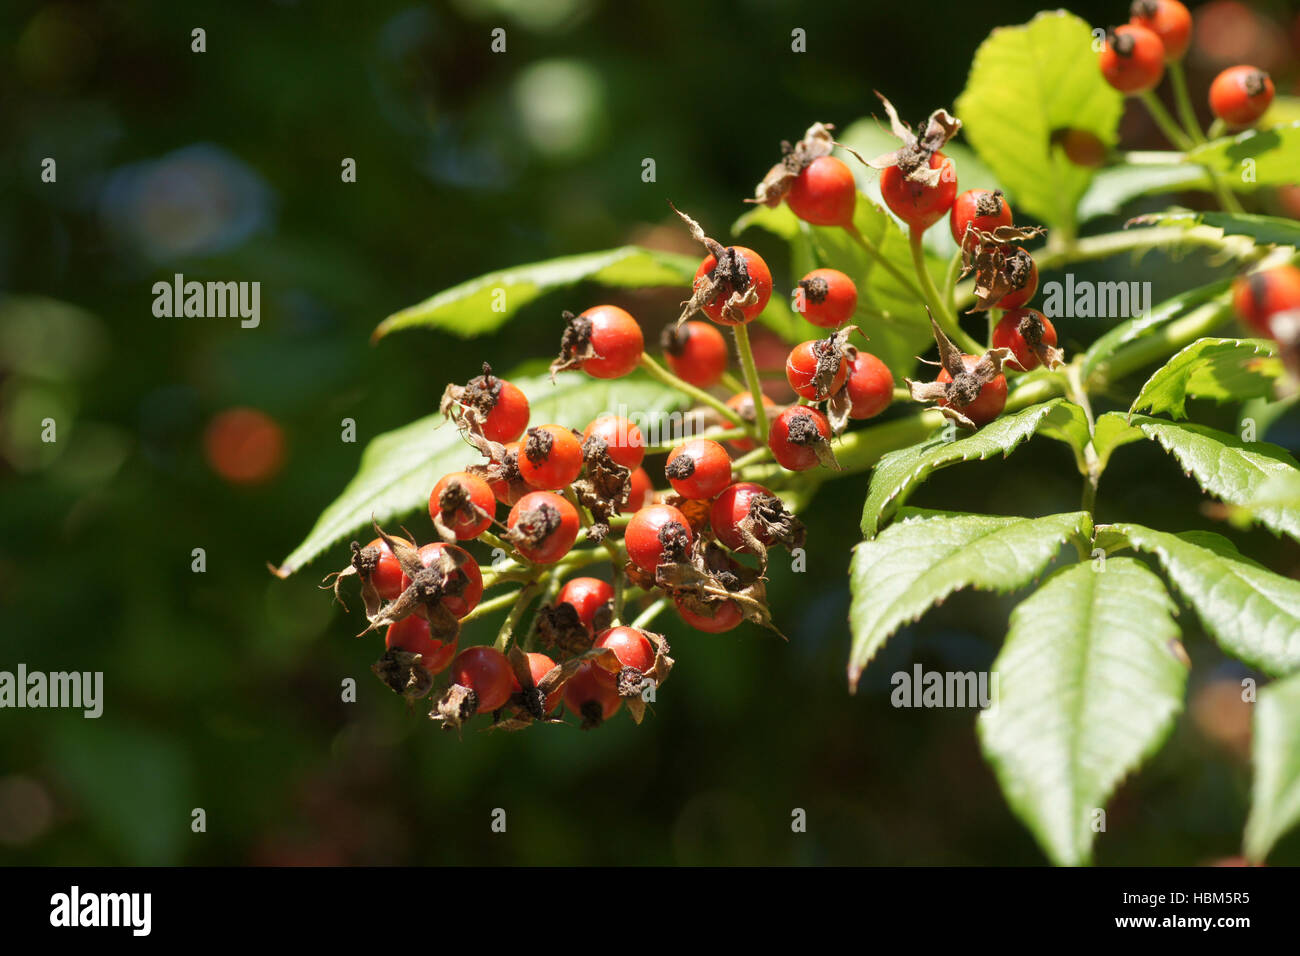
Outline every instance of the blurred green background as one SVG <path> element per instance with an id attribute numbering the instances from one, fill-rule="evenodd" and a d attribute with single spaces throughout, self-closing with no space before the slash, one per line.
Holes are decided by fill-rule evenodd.
<path id="1" fill-rule="evenodd" d="M 663 616 L 679 666 L 642 727 L 623 716 L 593 734 L 554 726 L 520 734 L 438 733 L 367 672 L 380 648 L 315 585 L 347 556 L 345 546 L 285 582 L 268 574 L 351 477 L 365 441 L 433 410 L 445 384 L 555 350 L 560 312 L 611 296 L 594 288 L 542 299 L 494 337 L 469 343 L 417 330 L 369 345 L 368 334 L 385 315 L 489 269 L 639 240 L 692 252 L 666 213 L 670 197 L 720 235 L 788 139 L 817 119 L 845 125 L 873 111 L 879 88 L 914 122 L 958 95 L 973 51 L 991 27 L 1027 21 L 1039 5 L 1018 0 L 927 5 L 579 0 L 464 0 L 433 4 L 340 3 L 5 3 L 0 231 L 0 609 L 0 669 L 104 671 L 106 704 L 98 721 L 65 711 L 0 711 L 0 861 L 27 864 L 294 863 L 1035 864 L 1043 857 L 1006 807 L 977 749 L 972 712 L 893 710 L 888 675 L 917 661 L 937 670 L 985 669 L 996 654 L 1014 597 L 960 594 L 894 639 L 853 698 L 845 691 L 847 566 L 867 478 L 830 482 L 805 515 L 811 540 L 807 575 L 774 570 L 771 592 L 788 644 L 747 625 L 721 637 L 683 632 Z M 1248 800 L 1248 710 L 1234 691 L 1245 669 L 1223 658 L 1183 613 L 1194 668 L 1186 712 L 1165 749 L 1112 800 L 1100 863 L 1203 863 L 1237 853 Z M 913 503 L 1034 514 L 1077 507 L 1079 485 L 1065 447 L 1044 441 L 1001 459 L 943 472 Z M 1129 446 L 1105 476 L 1099 519 L 1127 517 L 1172 530 L 1218 526 L 1174 462 L 1152 447 Z M 1293 92 L 1300 24 L 1285 4 L 1208 4 L 1236 30 L 1210 29 L 1190 62 L 1198 96 L 1220 65 L 1251 56 Z M 203 437 L 218 414 L 238 406 L 260 409 L 283 431 L 280 467 L 259 483 L 230 482 L 215 471 Z M 189 279 L 260 280 L 263 323 L 153 317 L 151 284 L 178 271 Z M 1195 257 L 1172 264 L 1155 256 L 1142 266 L 1160 298 L 1224 269 Z M 1298 549 L 1260 532 L 1230 533 L 1245 552 L 1288 574 L 1300 573 Z M 681 297 L 677 292 L 622 299 L 656 329 Z M 1124 0 L 1072 8 L 1102 26 L 1126 18 Z M 1300 447 L 1295 414 L 1272 425 L 1270 440 Z M 1138 114 L 1128 116 L 1126 142 L 1159 145 Z M 788 289 L 781 250 L 752 235 Z M 1200 420 L 1231 427 L 1233 410 L 1194 409 Z M 1062 335 L 1071 351 L 1101 330 L 1084 326 Z M 792 28 L 807 30 L 808 54 L 789 53 Z M 360 701 L 341 703 L 340 680 L 356 677 Z M 506 27 L 508 52 L 491 54 L 489 31 Z M 343 417 L 357 420 L 358 444 L 338 440 Z M 342 158 L 357 159 L 358 183 L 340 183 Z M 1294 833 L 1272 859 L 1300 862 Z M 190 53 L 192 27 L 206 29 L 207 53 Z M 791 834 L 792 809 L 808 811 L 808 833 Z M 58 420 L 58 442 L 39 441 L 43 418 Z M 461 641 L 489 641 L 494 625 L 478 623 Z M 510 814 L 506 835 L 489 830 L 495 807 Z M 57 183 L 40 181 L 42 158 L 57 159 Z M 657 160 L 658 182 L 640 181 L 645 156 Z M 190 572 L 194 547 L 206 549 L 207 573 Z M 195 807 L 207 811 L 207 833 L 190 832 Z M 1286 214 L 1285 197 L 1266 197 L 1266 211 Z"/>

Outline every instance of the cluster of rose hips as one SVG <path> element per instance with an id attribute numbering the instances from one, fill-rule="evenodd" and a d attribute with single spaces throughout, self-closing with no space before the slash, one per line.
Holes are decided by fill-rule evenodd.
<path id="1" fill-rule="evenodd" d="M 386 652 L 373 669 L 391 688 L 412 699 L 431 694 L 439 674 L 448 675 L 430 716 L 457 727 L 475 714 L 493 714 L 493 726 L 517 727 L 555 719 L 561 705 L 591 727 L 611 717 L 624 703 L 639 721 L 647 688 L 660 685 L 673 665 L 663 636 L 621 621 L 628 593 L 670 600 L 684 622 L 708 634 L 729 631 L 745 619 L 774 629 L 764 595 L 769 547 L 801 548 L 804 527 L 768 487 L 738 479 L 733 454 L 753 463 L 767 455 L 791 473 L 836 464 L 830 442 L 852 420 L 876 417 L 894 400 L 894 376 L 880 359 L 850 343 L 859 293 L 851 277 L 835 269 L 817 268 L 799 280 L 794 295 L 797 310 L 829 336 L 796 345 L 787 356 L 786 376 L 799 401 L 781 408 L 760 389 L 744 327 L 764 312 L 773 291 L 771 271 L 754 249 L 720 244 L 680 211 L 678 215 L 705 251 L 681 313 L 661 336 L 667 370 L 646 354 L 641 324 L 618 305 L 598 305 L 566 319 L 552 376 L 574 369 L 598 379 L 617 379 L 639 368 L 689 394 L 698 405 L 686 418 L 694 435 L 668 449 L 660 492 L 643 464 L 648 448 L 638 424 L 618 415 L 601 415 L 580 433 L 555 424 L 532 424 L 525 393 L 490 371 L 445 391 L 441 409 L 484 460 L 438 479 L 430 494 L 429 513 L 440 540 L 423 546 L 383 531 L 366 547 L 354 542 L 352 562 L 334 579 L 360 578 L 370 631 L 386 629 Z M 961 355 L 935 325 L 943 369 L 935 383 L 910 383 L 913 397 L 934 402 L 971 428 L 998 416 L 1007 396 L 1001 362 L 1023 369 L 1059 362 L 1052 325 L 1026 304 L 1038 286 L 1033 258 L 1015 243 L 1042 231 L 1016 229 L 1002 194 L 974 190 L 957 197 L 952 165 L 938 150 L 961 124 L 939 110 L 918 140 L 884 102 L 904 146 L 882 167 L 885 202 L 914 230 L 924 230 L 946 215 L 977 282 L 978 308 L 1006 308 L 997 345 L 982 357 Z M 762 202 L 786 201 L 798 216 L 817 225 L 839 225 L 852 232 L 857 193 L 852 174 L 831 152 L 830 127 L 818 123 L 759 187 Z M 488 577 L 525 583 L 496 646 L 459 647 L 460 626 L 482 601 L 486 575 L 466 546 L 478 540 L 498 552 Z M 749 387 L 723 399 L 712 391 L 727 383 L 728 344 L 718 326 L 733 328 Z M 573 550 L 581 541 L 604 547 L 614 561 L 614 583 L 590 577 L 562 578 L 600 552 Z M 553 599 L 541 605 L 520 641 L 513 632 L 546 577 Z"/>
<path id="2" fill-rule="evenodd" d="M 1175 63 L 1183 58 L 1191 39 L 1192 20 L 1189 11 L 1179 0 L 1133 0 L 1130 23 L 1110 29 L 1099 55 L 1099 63 L 1103 76 L 1112 87 L 1126 94 L 1140 94 L 1152 90 L 1161 82 L 1167 63 Z M 1212 112 L 1227 128 L 1238 129 L 1252 125 L 1264 114 L 1273 100 L 1274 86 L 1268 73 L 1250 65 L 1236 65 L 1219 72 L 1209 88 L 1209 104 Z"/>
<path id="3" fill-rule="evenodd" d="M 1042 235 L 1043 229 L 1014 227 L 1011 208 L 1000 191 L 974 189 L 958 194 L 955 164 L 941 150 L 962 124 L 943 109 L 932 113 L 919 135 L 901 122 L 889 101 L 881 96 L 893 132 L 903 143 L 896 151 L 864 162 L 881 171 L 879 185 L 884 203 L 908 228 L 915 243 L 923 232 L 947 216 L 954 239 L 961 248 L 963 275 L 974 272 L 976 302 L 971 312 L 996 309 L 1005 313 L 993 329 L 990 349 L 982 355 L 962 354 L 934 324 L 942 369 L 933 383 L 907 382 L 914 400 L 935 402 L 948 416 L 966 427 L 978 427 L 998 417 L 1005 405 L 1007 387 L 1002 365 L 1021 371 L 1062 363 L 1055 327 L 1040 311 L 1026 307 L 1038 288 L 1038 273 L 1033 257 L 1019 242 Z M 853 222 L 858 195 L 853 174 L 844 162 L 829 154 L 835 146 L 830 125 L 817 123 L 798 144 L 784 144 L 784 156 L 757 187 L 753 202 L 774 206 L 784 201 L 796 216 L 812 225 L 844 228 L 857 242 L 865 242 Z M 889 403 L 883 383 L 889 371 L 873 357 L 836 361 L 848 348 L 844 329 L 826 340 L 798 345 L 787 362 L 787 375 L 797 394 L 812 401 L 827 399 L 833 427 L 846 402 L 835 394 L 846 381 L 849 418 L 870 417 Z M 841 326 L 856 307 L 857 293 L 847 275 L 823 268 L 801 280 L 804 317 L 829 329 Z"/>
<path id="4" fill-rule="evenodd" d="M 829 336 L 796 344 L 787 357 L 785 374 L 799 401 L 782 408 L 761 391 L 744 327 L 764 312 L 773 291 L 771 271 L 755 250 L 714 241 L 691 217 L 677 213 L 705 251 L 680 314 L 661 336 L 667 370 L 645 353 L 644 333 L 634 316 L 616 305 L 595 306 L 566 319 L 552 376 L 572 369 L 599 379 L 617 379 L 640 368 L 697 401 L 687 420 L 694 435 L 668 449 L 660 492 L 643 464 L 648 448 L 639 426 L 620 415 L 601 415 L 580 432 L 554 424 L 532 424 L 525 393 L 484 366 L 482 375 L 446 390 L 441 409 L 484 460 L 438 479 L 429 497 L 429 514 L 441 540 L 421 546 L 383 531 L 365 548 L 354 541 L 352 562 L 334 578 L 359 577 L 370 631 L 386 628 L 386 652 L 373 669 L 390 687 L 411 699 L 429 695 L 441 673 L 449 675 L 430 716 L 457 727 L 475 714 L 493 714 L 493 726 L 513 728 L 556 719 L 562 705 L 590 728 L 610 718 L 624 704 L 639 722 L 648 694 L 665 680 L 673 663 L 663 636 L 622 622 L 626 597 L 633 593 L 649 602 L 646 615 L 670 600 L 683 621 L 702 632 L 724 633 L 746 620 L 773 628 L 765 593 L 768 548 L 803 546 L 804 527 L 768 487 L 738 479 L 739 468 L 768 455 L 789 472 L 837 466 L 830 443 L 851 421 L 879 415 L 895 397 L 893 373 L 875 356 L 850 343 L 859 294 L 852 278 L 835 269 L 817 268 L 800 279 L 793 294 L 797 311 Z M 930 315 L 942 369 L 932 383 L 906 380 L 912 399 L 934 404 L 963 427 L 978 428 L 1002 414 L 1008 392 L 1003 366 L 1019 371 L 1061 365 L 1055 327 L 1029 304 L 1039 285 L 1036 263 L 1020 243 L 1043 234 L 1041 227 L 1017 227 L 1002 192 L 973 189 L 958 195 L 955 166 L 941 150 L 962 124 L 943 109 L 933 112 L 918 136 L 881 96 L 900 148 L 864 163 L 881 170 L 881 197 L 907 228 L 918 260 L 921 234 L 947 215 L 965 274 L 974 272 L 975 311 L 1002 310 L 983 355 L 962 354 Z M 818 123 L 767 173 L 751 202 L 787 206 L 809 225 L 840 228 L 873 252 L 853 223 L 858 195 L 852 172 L 834 156 L 830 125 Z M 1300 339 L 1300 271 L 1286 267 L 1246 277 L 1237 286 L 1237 308 L 1248 321 L 1283 341 Z M 491 580 L 523 583 L 496 646 L 459 647 L 460 623 L 475 612 L 484 594 L 485 573 L 464 546 L 477 540 L 495 549 Z M 728 344 L 718 326 L 732 328 L 749 384 L 724 401 L 714 391 L 727 384 Z M 582 541 L 605 549 L 614 562 L 614 583 L 591 577 L 563 577 L 592 562 L 599 549 L 573 550 Z M 551 589 L 520 640 L 514 632 L 545 578 Z"/>

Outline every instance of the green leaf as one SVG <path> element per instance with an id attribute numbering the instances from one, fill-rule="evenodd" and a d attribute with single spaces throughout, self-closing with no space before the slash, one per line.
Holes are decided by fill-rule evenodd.
<path id="1" fill-rule="evenodd" d="M 924 442 L 884 455 L 875 468 L 862 514 L 861 529 L 866 538 L 873 537 L 895 509 L 905 502 L 912 490 L 937 470 L 960 462 L 987 459 L 999 453 L 1005 457 L 1049 421 L 1065 430 L 1074 415 L 1065 399 L 1057 398 L 997 419 L 969 436 L 954 440 L 945 440 L 948 429 L 941 430 Z"/>
<path id="2" fill-rule="evenodd" d="M 1126 444 L 1142 440 L 1146 437 L 1141 430 L 1129 424 L 1127 415 L 1116 412 L 1108 412 L 1099 417 L 1096 421 L 1093 437 L 1094 448 L 1098 456 L 1100 465 L 1103 471 L 1108 464 L 1111 454 L 1118 448 Z"/>
<path id="3" fill-rule="evenodd" d="M 1217 402 L 1238 401 L 1272 395 L 1276 381 L 1283 372 L 1275 345 L 1265 340 L 1202 338 L 1183 348 L 1149 378 L 1130 407 L 1130 412 L 1149 411 L 1155 414 L 1168 414 L 1175 418 L 1186 418 L 1185 403 L 1188 397 L 1213 399 Z"/>
<path id="4" fill-rule="evenodd" d="M 282 578 L 294 573 L 337 542 L 360 530 L 369 541 L 372 515 L 381 525 L 427 507 L 428 496 L 439 477 L 481 460 L 477 452 L 461 438 L 456 427 L 436 413 L 373 439 L 364 450 L 357 473 L 334 502 L 325 509 L 304 541 L 285 559 L 278 572 Z M 616 412 L 634 420 L 645 430 L 656 428 L 666 415 L 687 405 L 689 400 L 669 388 L 636 375 L 616 380 L 593 380 L 580 373 L 564 373 L 553 386 L 547 375 L 509 379 L 524 391 L 531 403 L 531 422 L 582 428 L 603 412 Z"/>
<path id="5" fill-rule="evenodd" d="M 1034 835 L 1045 852 L 1056 864 L 1077 865 L 1090 863 L 1096 818 L 1122 779 L 1161 746 L 1181 709 L 1187 669 L 1180 659 L 1173 604 L 1159 578 L 1134 559 L 1112 558 L 1098 571 L 1092 563 L 1072 565 L 1058 572 L 1012 612 L 1008 637 L 992 669 L 997 678 L 997 705 L 981 713 L 978 722 L 981 745 L 1012 808 Z"/>
<path id="6" fill-rule="evenodd" d="M 1300 246 L 1300 224 L 1293 220 L 1263 215 L 1212 211 L 1198 212 L 1171 211 L 1144 215 L 1131 220 L 1129 226 L 1150 226 L 1165 225 L 1182 226 L 1187 228 L 1202 225 L 1219 230 L 1224 236 L 1246 236 L 1261 245 L 1280 245 L 1294 247 Z"/>
<path id="7" fill-rule="evenodd" d="M 680 285 L 689 287 L 701 259 L 635 246 L 626 246 L 605 251 L 569 256 L 492 272 L 445 290 L 420 303 L 389 316 L 377 328 L 371 337 L 377 339 L 397 330 L 416 327 L 436 328 L 467 339 L 495 331 L 521 308 L 547 292 L 588 281 L 610 286 L 633 287 Z"/>
<path id="8" fill-rule="evenodd" d="M 1068 127 L 1092 133 L 1108 146 L 1115 145 L 1123 97 L 1105 82 L 1095 64 L 1090 25 L 1064 10 L 1040 13 L 1027 25 L 995 29 L 977 50 L 965 90 L 956 102 L 956 115 L 963 121 L 966 137 L 1004 186 L 1017 212 L 1029 213 L 1049 225 L 1073 231 L 1077 205 L 1092 179 L 1093 170 L 1072 164 L 1051 142 L 1052 131 Z"/>
<path id="9" fill-rule="evenodd" d="M 1300 821 L 1300 674 L 1268 685 L 1261 690 L 1255 712 L 1252 757 L 1254 768 L 1251 811 L 1245 827 L 1245 848 L 1248 858 L 1255 862 L 1262 862 L 1279 838 Z"/>
<path id="10" fill-rule="evenodd" d="M 1141 314 L 1118 324 L 1093 342 L 1082 358 L 1081 369 L 1084 380 L 1089 381 L 1106 372 L 1107 364 L 1121 348 L 1154 333 L 1211 300 L 1227 296 L 1231 281 L 1226 279 L 1187 291 L 1164 301 Z"/>
<path id="11" fill-rule="evenodd" d="M 1123 164 L 1099 170 L 1080 201 L 1078 212 L 1080 223 L 1100 216 L 1118 213 L 1127 202 L 1143 196 L 1190 190 L 1210 191 L 1212 187 L 1209 178 L 1201 167 L 1185 163 L 1163 165 L 1139 165 Z"/>
<path id="12" fill-rule="evenodd" d="M 1233 136 L 1220 138 L 1195 148 L 1187 154 L 1189 161 L 1216 171 L 1225 178 L 1232 189 L 1292 184 L 1297 181 L 1297 172 L 1300 168 L 1300 120 L 1268 128 L 1250 130 Z"/>
<path id="13" fill-rule="evenodd" d="M 850 689 L 855 689 L 861 673 L 890 636 L 902 626 L 919 618 L 929 607 L 964 587 L 1007 592 L 1027 585 L 1048 566 L 1064 542 L 1073 537 L 1091 538 L 1091 517 L 1085 512 L 1055 515 L 1037 519 L 909 510 L 905 516 L 874 539 L 857 544 L 850 568 L 852 646 L 848 670 Z"/>
<path id="14" fill-rule="evenodd" d="M 735 229 L 742 230 L 754 225 L 771 231 L 792 243 L 792 266 L 799 276 L 817 267 L 836 268 L 853 278 L 859 291 L 859 308 L 852 321 L 861 327 L 869 340 L 861 346 L 886 363 L 898 378 L 909 374 L 916 364 L 916 356 L 933 345 L 932 333 L 920 299 L 839 227 L 813 227 L 799 221 L 784 204 L 776 208 L 760 207 L 737 220 Z M 894 220 L 879 207 L 859 195 L 854 220 L 859 231 L 893 267 L 909 278 L 915 274 L 908 241 Z M 819 329 L 801 319 L 805 339 L 822 334 Z"/>
<path id="15" fill-rule="evenodd" d="M 1270 480 L 1293 475 L 1300 466 L 1290 454 L 1278 446 L 1263 441 L 1245 442 L 1233 435 L 1197 424 L 1169 422 L 1144 416 L 1132 416 L 1132 424 L 1175 456 L 1181 466 L 1198 481 L 1202 489 L 1230 504 L 1252 507 L 1257 520 L 1275 532 L 1300 540 L 1300 512 L 1277 506 L 1256 506 L 1255 497 Z"/>
<path id="16" fill-rule="evenodd" d="M 1207 532 L 1170 534 L 1134 524 L 1124 523 L 1098 528 L 1098 546 L 1109 549 L 1119 538 L 1130 547 L 1156 556 L 1183 600 L 1194 609 L 1203 626 L 1226 652 L 1270 674 L 1289 674 L 1300 667 L 1300 582 L 1274 573 L 1243 557 L 1227 538 Z"/>

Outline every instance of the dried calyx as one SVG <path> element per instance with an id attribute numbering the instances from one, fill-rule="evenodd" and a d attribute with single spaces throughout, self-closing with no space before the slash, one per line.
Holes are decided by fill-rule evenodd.
<path id="1" fill-rule="evenodd" d="M 502 388 L 502 380 L 492 375 L 490 363 L 483 362 L 483 375 L 471 379 L 465 386 L 448 385 L 443 394 L 440 404 L 440 411 L 463 428 L 481 433 L 483 424 L 496 405 Z"/>
<path id="2" fill-rule="evenodd" d="M 746 567 L 733 559 L 717 545 L 709 543 L 695 550 L 688 560 L 661 566 L 656 569 L 655 584 L 671 592 L 673 596 L 689 609 L 704 616 L 710 616 L 717 602 L 734 601 L 745 619 L 781 634 L 774 625 L 766 599 L 764 570 Z M 765 559 L 765 549 L 758 553 Z"/>
<path id="3" fill-rule="evenodd" d="M 830 133 L 835 126 L 818 122 L 809 127 L 802 139 L 796 145 L 783 140 L 781 147 L 783 156 L 781 161 L 772 167 L 761 182 L 756 186 L 754 198 L 744 201 L 774 207 L 779 205 L 800 173 L 817 159 L 830 154 L 836 145 Z"/>
<path id="4" fill-rule="evenodd" d="M 566 324 L 561 340 L 560 353 L 552 362 L 549 369 L 552 381 L 561 370 L 580 369 L 586 360 L 599 357 L 594 351 L 591 342 L 593 328 L 591 319 L 583 315 L 578 315 L 566 310 L 562 314 Z"/>
<path id="5" fill-rule="evenodd" d="M 705 234 L 701 226 L 689 216 L 672 206 L 673 210 L 687 226 L 693 237 L 705 247 L 715 260 L 715 266 L 710 272 L 695 281 L 690 299 L 682 304 L 682 310 L 677 321 L 679 325 L 715 300 L 722 299 L 721 311 L 724 317 L 737 324 L 745 322 L 744 308 L 755 305 L 758 301 L 758 291 L 751 282 L 745 257 L 735 247 L 725 247 Z"/>
<path id="6" fill-rule="evenodd" d="M 821 465 L 839 471 L 841 467 L 835 457 L 829 441 L 822 433 L 812 415 L 807 413 L 795 413 L 789 419 L 787 425 L 787 440 L 791 445 L 808 448 L 813 451 Z"/>
<path id="7" fill-rule="evenodd" d="M 978 398 L 984 386 L 1000 375 L 1003 362 L 1012 356 L 1011 350 L 1004 348 L 989 349 L 972 368 L 967 369 L 961 352 L 947 337 L 931 315 L 930 320 L 940 356 L 939 364 L 951 377 L 951 382 L 918 382 L 904 378 L 913 399 L 920 402 L 945 402 L 938 409 L 947 417 L 963 427 L 973 430 L 977 427 L 962 411 Z"/>
<path id="8" fill-rule="evenodd" d="M 1017 332 L 1042 365 L 1050 369 L 1054 369 L 1064 364 L 1064 354 L 1062 350 L 1045 342 L 1043 338 L 1045 331 L 1043 323 L 1036 312 L 1029 310 L 1020 320 L 1017 325 Z"/>
<path id="9" fill-rule="evenodd" d="M 977 229 L 973 224 L 969 224 L 962 243 L 962 277 L 974 271 L 976 301 L 969 312 L 983 311 L 994 306 L 1004 296 L 1023 287 L 1033 273 L 1033 259 L 1021 249 L 1008 249 L 1009 244 L 1022 242 L 1046 235 L 1046 230 L 1040 227 L 999 226 L 989 231 Z"/>
<path id="10" fill-rule="evenodd" d="M 892 133 L 902 141 L 902 145 L 895 151 L 881 155 L 866 162 L 871 168 L 882 169 L 897 165 L 905 180 L 931 187 L 939 186 L 943 173 L 943 168 L 931 169 L 930 162 L 933 154 L 941 150 L 962 126 L 961 121 L 942 109 L 935 110 L 930 116 L 919 136 L 900 120 L 895 109 L 888 99 L 876 91 L 888 115 Z"/>
<path id="11" fill-rule="evenodd" d="M 594 522 L 588 530 L 588 536 L 595 544 L 603 541 L 610 531 L 609 520 L 627 506 L 631 489 L 631 470 L 610 458 L 607 442 L 597 434 L 583 440 L 582 451 L 585 466 L 584 477 L 573 482 L 572 487 L 579 502 L 591 512 Z"/>
<path id="12" fill-rule="evenodd" d="M 459 480 L 452 478 L 440 493 L 438 499 L 438 512 L 432 516 L 434 526 L 444 541 L 455 541 L 457 536 L 453 526 L 461 519 L 467 519 L 472 522 L 480 521 L 484 518 L 492 519 L 492 515 L 477 506 L 472 499 L 469 491 Z"/>

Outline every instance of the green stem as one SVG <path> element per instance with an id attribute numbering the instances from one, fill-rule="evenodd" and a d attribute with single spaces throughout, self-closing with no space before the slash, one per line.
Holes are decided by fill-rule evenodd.
<path id="1" fill-rule="evenodd" d="M 658 363 L 643 351 L 640 362 L 643 369 L 654 378 L 692 398 L 697 402 L 711 407 L 726 419 L 741 428 L 748 427 L 741 416 L 722 401 L 711 394 L 682 380 Z"/>
<path id="2" fill-rule="evenodd" d="M 751 437 L 747 431 L 738 429 L 712 429 L 689 435 L 689 439 L 706 439 L 720 442 Z M 674 441 L 666 442 L 654 445 L 645 445 L 644 454 L 658 454 L 668 452 L 682 443 L 681 439 Z"/>
<path id="3" fill-rule="evenodd" d="M 518 592 L 513 606 L 498 634 L 495 644 L 496 649 L 504 653 L 508 647 L 516 627 L 529 605 L 541 590 L 541 586 L 537 582 L 533 582 Z"/>
<path id="4" fill-rule="evenodd" d="M 920 289 L 914 281 L 888 259 L 882 255 L 877 246 L 860 233 L 856 226 L 851 223 L 843 227 L 852 239 L 856 242 L 883 268 L 901 284 L 910 291 L 919 299 L 924 298 Z"/>
<path id="5" fill-rule="evenodd" d="M 742 324 L 732 327 L 738 352 L 747 384 L 753 400 L 755 419 L 751 433 L 756 440 L 763 444 L 767 441 L 768 429 L 767 413 L 764 406 L 761 385 L 746 326 Z"/>
<path id="6" fill-rule="evenodd" d="M 502 608 L 512 605 L 518 598 L 522 592 L 521 588 L 481 602 L 469 613 L 460 619 L 462 625 L 490 614 Z"/>
<path id="7" fill-rule="evenodd" d="M 1176 165 L 1186 161 L 1186 153 L 1178 151 L 1141 150 L 1139 151 L 1126 151 L 1119 154 L 1121 162 L 1128 165 Z"/>
<path id="8" fill-rule="evenodd" d="M 835 454 L 843 471 L 836 473 L 829 473 L 823 477 L 830 478 L 868 470 L 886 453 L 922 441 L 945 422 L 944 416 L 936 409 L 930 408 L 915 414 L 844 434 L 835 445 Z"/>
<path id="9" fill-rule="evenodd" d="M 1194 143 L 1199 144 L 1205 142 L 1188 90 L 1185 73 L 1181 60 L 1177 60 L 1167 65 L 1172 82 L 1175 103 L 1183 128 Z"/>
<path id="10" fill-rule="evenodd" d="M 739 470 L 753 464 L 757 464 L 770 456 L 770 447 L 765 443 L 761 443 L 755 448 L 747 452 L 735 460 L 732 464 L 733 470 Z"/>
<path id="11" fill-rule="evenodd" d="M 951 340 L 966 353 L 977 355 L 983 353 L 984 349 L 970 336 L 962 330 L 950 311 L 945 308 L 926 266 L 922 244 L 923 231 L 909 226 L 909 240 L 914 268 L 922 289 L 922 299 L 928 306 L 935 320 Z"/>
<path id="12" fill-rule="evenodd" d="M 1181 63 L 1175 62 L 1169 67 L 1175 94 L 1175 101 L 1186 130 L 1185 134 L 1178 131 L 1172 118 L 1152 91 L 1141 93 L 1142 100 L 1167 137 L 1185 151 L 1205 141 L 1189 97 Z M 1228 187 L 1224 185 L 1216 170 L 1207 165 L 1202 166 L 1210 180 L 1212 188 L 1223 209 L 1236 213 L 1244 212 L 1243 207 Z"/>
<path id="13" fill-rule="evenodd" d="M 1139 97 L 1164 135 L 1173 145 L 1184 151 L 1191 149 L 1193 144 L 1178 126 L 1154 92 L 1149 89 L 1139 94 Z"/>
<path id="14" fill-rule="evenodd" d="M 1072 400 L 1083 410 L 1088 429 L 1089 437 L 1086 445 L 1082 450 L 1083 457 L 1080 463 L 1084 478 L 1081 507 L 1091 515 L 1095 514 L 1097 493 L 1102 470 L 1102 465 L 1095 447 L 1095 419 L 1087 391 L 1082 381 L 1080 365 L 1077 359 L 1069 365 L 1065 372 L 1068 392 Z"/>
<path id="15" fill-rule="evenodd" d="M 732 392 L 737 393 L 747 391 L 745 384 L 732 373 L 728 371 L 723 373 L 719 383 Z"/>
<path id="16" fill-rule="evenodd" d="M 660 597 L 643 610 L 631 623 L 630 627 L 641 629 L 646 628 L 667 606 L 667 598 Z"/>
<path id="17" fill-rule="evenodd" d="M 956 304 L 955 290 L 963 259 L 962 251 L 960 247 L 951 258 L 945 278 L 943 293 L 943 301 L 949 313 L 957 311 Z"/>

